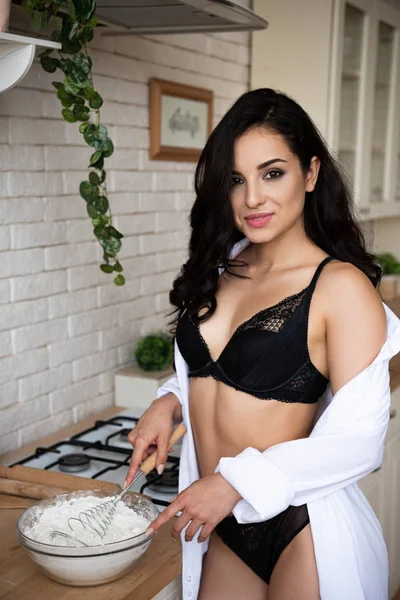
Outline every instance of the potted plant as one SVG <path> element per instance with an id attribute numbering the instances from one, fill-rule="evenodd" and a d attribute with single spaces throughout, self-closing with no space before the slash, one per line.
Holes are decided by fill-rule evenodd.
<path id="1" fill-rule="evenodd" d="M 173 339 L 169 334 L 159 331 L 143 337 L 139 339 L 135 353 L 135 358 L 138 366 L 145 371 L 155 371 L 165 369 L 171 365 L 173 361 Z"/>
<path id="2" fill-rule="evenodd" d="M 400 292 L 400 262 L 390 253 L 377 254 L 376 257 L 382 269 L 383 273 L 382 279 L 380 285 L 380 290 L 383 300 L 388 301 L 393 300 Z"/>

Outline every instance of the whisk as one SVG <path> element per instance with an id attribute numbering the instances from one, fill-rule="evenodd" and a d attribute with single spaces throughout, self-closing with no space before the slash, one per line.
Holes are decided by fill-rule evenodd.
<path id="1" fill-rule="evenodd" d="M 77 517 L 69 517 L 68 522 L 69 528 L 74 531 L 71 522 L 76 522 L 87 530 L 101 539 L 105 536 L 114 516 L 116 509 L 116 505 L 123 496 L 137 481 L 143 474 L 148 474 L 155 468 L 157 451 L 155 451 L 143 461 L 132 482 L 116 496 L 85 511 L 80 512 Z M 185 434 L 186 430 L 185 426 L 181 422 L 174 430 L 171 435 L 168 448 L 170 448 Z M 60 536 L 82 544 L 87 547 L 87 544 L 81 540 L 64 532 L 57 530 L 53 530 L 49 535 L 53 538 Z"/>

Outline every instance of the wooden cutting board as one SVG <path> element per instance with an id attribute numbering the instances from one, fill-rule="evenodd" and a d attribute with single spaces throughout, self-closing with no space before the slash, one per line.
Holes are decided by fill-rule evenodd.
<path id="1" fill-rule="evenodd" d="M 4 467 L 0 466 L 0 477 L 14 479 L 30 483 L 48 485 L 65 489 L 67 491 L 102 489 L 105 490 L 113 490 L 117 491 L 121 489 L 117 484 L 106 482 L 104 481 L 75 476 L 63 473 L 28 467 L 21 465 L 16 465 L 12 467 Z"/>
<path id="2" fill-rule="evenodd" d="M 77 477 L 67 474 L 47 471 L 39 469 L 35 469 L 21 465 L 17 465 L 13 467 L 6 467 L 0 466 L 0 478 L 15 479 L 31 484 L 35 484 L 42 485 L 47 487 L 51 486 L 57 493 L 67 493 L 71 491 L 90 489 L 101 489 L 113 491 L 119 491 L 120 487 L 115 484 L 102 481 Z M 12 495 L 0 494 L 0 509 L 27 508 L 32 505 L 35 500 L 29 498 Z"/>

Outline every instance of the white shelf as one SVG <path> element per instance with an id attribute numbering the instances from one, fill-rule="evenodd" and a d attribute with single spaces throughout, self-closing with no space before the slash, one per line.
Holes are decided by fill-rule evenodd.
<path id="1" fill-rule="evenodd" d="M 36 46 L 57 49 L 61 49 L 61 44 L 54 42 L 32 37 L 0 32 L 0 93 L 9 90 L 19 82 L 28 72 L 32 64 L 35 54 Z"/>

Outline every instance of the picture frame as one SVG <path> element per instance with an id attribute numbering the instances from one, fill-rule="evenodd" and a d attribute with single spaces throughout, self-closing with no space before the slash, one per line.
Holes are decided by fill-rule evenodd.
<path id="1" fill-rule="evenodd" d="M 163 160 L 193 162 L 197 162 L 204 146 L 212 130 L 213 114 L 213 103 L 214 95 L 211 90 L 151 77 L 149 81 L 150 105 L 150 138 L 149 159 L 154 160 Z"/>

